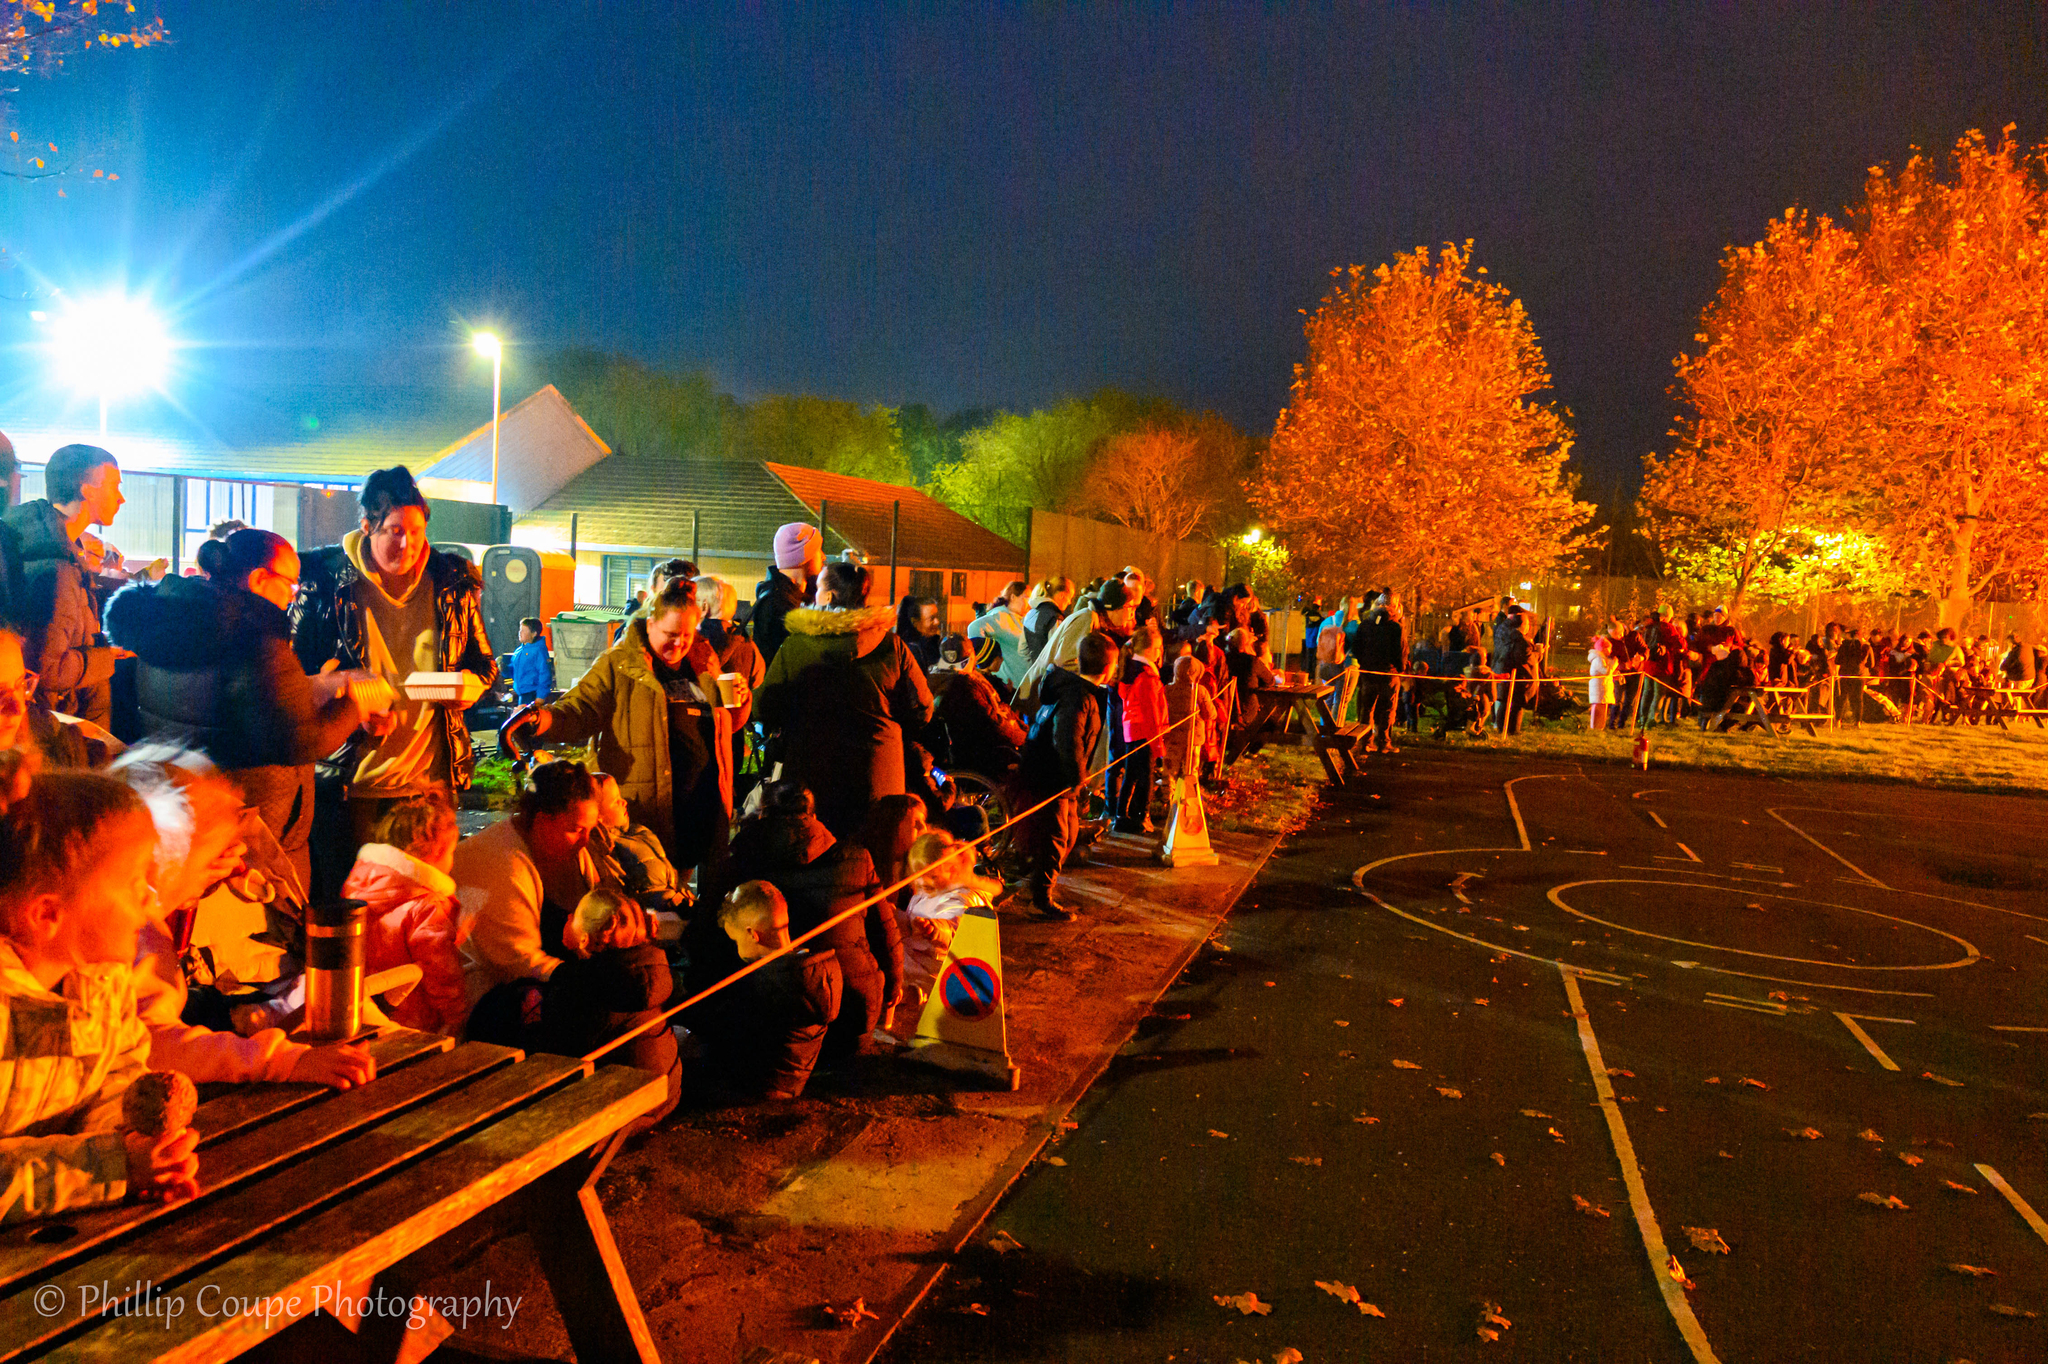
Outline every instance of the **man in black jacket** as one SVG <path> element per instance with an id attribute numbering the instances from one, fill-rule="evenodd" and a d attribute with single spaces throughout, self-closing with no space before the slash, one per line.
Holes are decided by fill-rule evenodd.
<path id="1" fill-rule="evenodd" d="M 1351 628 L 1349 649 L 1361 668 L 1359 686 L 1359 714 L 1367 729 L 1365 752 L 1397 753 L 1391 734 L 1395 700 L 1400 686 L 1397 676 L 1406 660 L 1405 632 L 1397 597 L 1391 589 L 1380 592 L 1371 611 Z"/>
<path id="2" fill-rule="evenodd" d="M 23 571 L 21 561 L 19 536 L 13 528 L 0 519 L 0 627 L 13 625 L 23 589 Z M 0 433 L 0 518 L 20 500 L 20 473 L 13 446 L 4 433 Z"/>
<path id="3" fill-rule="evenodd" d="M 818 528 L 807 523 L 787 523 L 777 530 L 773 545 L 774 566 L 758 586 L 750 625 L 751 633 L 764 665 L 771 663 L 788 634 L 785 619 L 789 612 L 805 605 L 811 599 L 816 582 L 824 567 L 823 538 Z"/>
<path id="4" fill-rule="evenodd" d="M 22 574 L 20 595 L 12 608 L 28 644 L 29 666 L 40 675 L 40 697 L 51 710 L 84 718 L 104 728 L 111 727 L 111 682 L 116 660 L 125 653 L 102 642 L 97 562 L 79 543 L 88 526 L 110 524 L 124 503 L 119 466 L 110 452 L 95 446 L 69 445 L 54 451 L 45 467 L 45 497 L 8 509 L 5 522 L 18 536 Z"/>
<path id="5" fill-rule="evenodd" d="M 1030 895 L 1037 917 L 1071 922 L 1076 911 L 1055 901 L 1053 892 L 1059 872 L 1079 833 L 1078 788 L 1090 769 L 1102 737 L 1105 713 L 1104 686 L 1117 674 L 1120 650 L 1113 639 L 1094 631 L 1079 643 L 1076 672 L 1056 667 L 1048 671 L 1039 689 L 1039 707 L 1032 722 L 1019 771 L 1026 805 L 1058 796 L 1023 823 L 1021 841 L 1031 862 Z"/>

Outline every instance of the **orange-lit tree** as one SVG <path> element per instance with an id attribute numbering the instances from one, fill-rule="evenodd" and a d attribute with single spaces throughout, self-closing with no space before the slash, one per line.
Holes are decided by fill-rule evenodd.
<path id="1" fill-rule="evenodd" d="M 1726 253 L 1723 285 L 1703 316 L 1697 351 L 1677 357 L 1677 393 L 1686 409 L 1673 432 L 1676 444 L 1670 455 L 1649 455 L 1637 514 L 1662 556 L 1667 577 L 1728 597 L 1728 612 L 1739 619 L 1743 601 L 1755 588 L 1798 579 L 1785 571 L 1810 555 L 1812 530 L 1842 525 L 1851 515 L 1845 500 L 1858 486 L 1845 464 L 1844 452 L 1865 446 L 1873 377 L 1884 367 L 1888 336 L 1879 296 L 1861 263 L 1854 234 L 1832 221 L 1793 210 L 1771 223 L 1764 241 Z"/>
<path id="2" fill-rule="evenodd" d="M 1415 250 L 1373 270 L 1358 266 L 1333 272 L 1337 283 L 1305 326 L 1309 350 L 1248 493 L 1255 508 L 1286 544 L 1294 570 L 1305 587 L 1340 593 L 1368 583 L 1398 586 L 1417 602 L 1547 572 L 1574 547 L 1574 534 L 1594 509 L 1573 499 L 1574 480 L 1563 469 L 1572 438 L 1563 412 L 1534 398 L 1550 386 L 1547 365 L 1522 305 L 1472 264 L 1469 244 Z"/>
<path id="3" fill-rule="evenodd" d="M 1253 457 L 1252 443 L 1230 422 L 1212 413 L 1177 421 L 1156 421 L 1106 440 L 1090 465 L 1081 493 L 1082 505 L 1131 528 L 1185 540 L 1200 533 L 1217 534 L 1243 519 L 1243 480 Z"/>
<path id="4" fill-rule="evenodd" d="M 1929 158 L 1916 154 L 1896 176 L 1873 167 L 1857 217 L 1870 276 L 1894 314 L 1894 327 L 1908 340 L 1880 377 L 1872 399 L 1886 436 L 1870 443 L 1864 469 L 1875 498 L 1876 523 L 1898 554 L 1925 562 L 1947 623 L 1961 623 L 1975 598 L 1997 579 L 2038 569 L 2048 540 L 2048 176 L 2048 147 L 2021 150 L 2008 127 L 1995 145 L 1974 131 L 1957 142 L 1948 179 Z"/>

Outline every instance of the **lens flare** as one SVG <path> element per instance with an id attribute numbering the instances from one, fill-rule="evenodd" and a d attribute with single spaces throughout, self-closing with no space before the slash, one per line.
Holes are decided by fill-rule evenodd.
<path id="1" fill-rule="evenodd" d="M 57 377 L 82 392 L 113 396 L 163 386 L 172 346 L 162 324 L 144 300 L 118 296 L 107 296 L 75 303 L 51 320 L 51 350 Z"/>

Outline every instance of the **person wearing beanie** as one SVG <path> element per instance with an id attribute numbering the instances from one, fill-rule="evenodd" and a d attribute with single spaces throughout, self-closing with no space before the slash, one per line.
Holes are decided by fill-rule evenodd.
<path id="1" fill-rule="evenodd" d="M 788 635 L 786 616 L 812 600 L 817 579 L 824 566 L 823 535 L 815 525 L 800 523 L 786 523 L 777 530 L 773 543 L 774 565 L 757 588 L 755 608 L 751 619 L 752 637 L 765 663 L 771 663 Z"/>
<path id="2" fill-rule="evenodd" d="M 944 727 L 950 749 L 946 766 L 963 768 L 998 781 L 1004 780 L 1016 767 L 1027 734 L 1015 714 L 1003 701 L 990 678 L 984 674 L 974 643 L 957 634 L 944 637 L 929 682 L 935 700 L 934 719 Z"/>
<path id="3" fill-rule="evenodd" d="M 1080 642 L 1090 633 L 1104 633 L 1121 649 L 1134 628 L 1134 607 L 1121 580 L 1112 578 L 1097 588 L 1092 598 L 1078 603 L 1075 610 L 1059 622 L 1018 688 L 1020 708 L 1036 708 L 1038 693 L 1049 671 L 1055 667 L 1072 671 L 1077 663 Z"/>

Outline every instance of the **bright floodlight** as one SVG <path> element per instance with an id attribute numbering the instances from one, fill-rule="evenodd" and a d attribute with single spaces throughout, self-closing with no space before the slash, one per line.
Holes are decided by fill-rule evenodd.
<path id="1" fill-rule="evenodd" d="M 473 335 L 472 344 L 475 353 L 484 358 L 497 359 L 501 353 L 501 342 L 495 334 L 488 332 L 479 332 Z"/>
<path id="2" fill-rule="evenodd" d="M 1261 528 L 1254 526 L 1242 536 L 1243 542 L 1248 545 L 1255 545 L 1261 541 L 1263 533 Z"/>
<path id="3" fill-rule="evenodd" d="M 162 386 L 171 346 L 160 321 L 143 301 L 112 295 L 72 304 L 52 322 L 52 349 L 57 376 L 78 390 L 107 397 Z"/>

